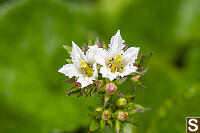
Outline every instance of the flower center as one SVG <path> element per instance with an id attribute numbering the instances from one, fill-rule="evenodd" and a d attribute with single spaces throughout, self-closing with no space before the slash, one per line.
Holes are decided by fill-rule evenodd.
<path id="1" fill-rule="evenodd" d="M 108 69 L 109 67 L 112 73 L 119 72 L 123 72 L 124 68 L 122 62 L 121 63 L 122 59 L 122 56 L 118 54 L 114 57 L 113 57 L 108 61 L 107 65 Z"/>
<path id="2" fill-rule="evenodd" d="M 84 61 L 86 60 L 81 60 L 81 67 L 84 73 L 87 77 L 89 77 L 93 76 L 94 71 L 91 64 L 88 64 Z"/>

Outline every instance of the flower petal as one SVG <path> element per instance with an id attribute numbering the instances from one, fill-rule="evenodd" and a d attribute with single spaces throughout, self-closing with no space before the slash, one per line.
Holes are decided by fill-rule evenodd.
<path id="1" fill-rule="evenodd" d="M 126 63 L 132 63 L 130 64 L 134 63 L 137 58 L 138 54 L 140 48 L 138 47 L 131 47 L 129 48 L 124 52 L 123 57 L 123 61 L 126 65 Z"/>
<path id="2" fill-rule="evenodd" d="M 118 73 L 113 73 L 109 70 L 111 69 L 109 69 L 105 66 L 102 66 L 100 70 L 100 74 L 101 73 L 103 78 L 109 78 L 110 81 L 113 81 L 118 75 Z"/>
<path id="3" fill-rule="evenodd" d="M 71 77 L 76 76 L 76 78 L 79 74 L 75 66 L 73 65 L 75 64 L 66 64 L 65 66 L 64 64 L 62 68 L 57 71 L 64 74 L 67 76 L 69 76 L 69 78 L 73 78 Z"/>
<path id="4" fill-rule="evenodd" d="M 96 58 L 96 61 L 98 64 L 106 66 L 106 62 L 108 58 L 109 59 L 108 55 L 109 57 L 109 55 L 107 50 L 100 48 L 99 47 L 98 52 L 95 58 Z"/>
<path id="5" fill-rule="evenodd" d="M 80 48 L 72 41 L 72 50 L 71 54 L 72 62 L 78 67 L 82 66 L 81 65 L 81 60 L 85 60 L 86 58 L 84 54 Z"/>
<path id="6" fill-rule="evenodd" d="M 123 43 L 126 41 L 122 40 L 122 38 L 120 34 L 120 30 L 118 30 L 118 32 L 113 36 L 112 36 L 109 46 L 109 52 L 111 56 L 112 57 L 116 55 L 117 54 L 121 54 L 121 52 L 124 52 L 122 50 L 125 46 Z"/>
<path id="7" fill-rule="evenodd" d="M 98 78 L 98 75 L 97 64 L 95 64 L 97 63 L 93 64 L 93 68 L 94 72 L 92 77 L 94 77 L 94 81 L 97 76 Z"/>
<path id="8" fill-rule="evenodd" d="M 87 52 L 86 53 L 87 62 L 90 64 L 94 64 L 96 62 L 96 58 L 95 57 L 97 56 L 98 52 L 98 46 L 96 45 L 92 45 L 94 46 L 89 46 L 89 48 Z"/>
<path id="9" fill-rule="evenodd" d="M 80 74 L 78 79 L 77 82 L 81 83 L 81 88 L 87 87 L 88 85 L 93 84 L 93 81 L 94 77 L 88 77 L 81 75 Z"/>
<path id="10" fill-rule="evenodd" d="M 137 68 L 138 67 L 133 66 L 133 64 L 128 63 L 125 67 L 123 72 L 118 74 L 120 75 L 119 76 L 123 77 L 129 75 L 134 72 L 136 72 Z"/>

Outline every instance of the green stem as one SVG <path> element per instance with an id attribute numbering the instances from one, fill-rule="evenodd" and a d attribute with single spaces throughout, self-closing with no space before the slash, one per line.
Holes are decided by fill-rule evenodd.
<path id="1" fill-rule="evenodd" d="M 116 133 L 120 133 L 121 123 L 119 120 L 115 120 L 115 129 Z"/>

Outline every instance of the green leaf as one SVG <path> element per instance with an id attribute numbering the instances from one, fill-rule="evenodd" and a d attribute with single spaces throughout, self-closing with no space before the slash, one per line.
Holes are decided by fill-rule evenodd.
<path id="1" fill-rule="evenodd" d="M 98 129 L 99 128 L 99 124 L 98 120 L 92 120 L 91 124 L 90 125 L 90 129 L 88 129 L 92 132 Z"/>

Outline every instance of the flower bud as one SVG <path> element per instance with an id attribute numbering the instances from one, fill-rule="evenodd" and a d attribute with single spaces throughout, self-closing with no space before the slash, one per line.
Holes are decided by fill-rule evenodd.
<path id="1" fill-rule="evenodd" d="M 117 102 L 118 107 L 119 106 L 123 106 L 127 104 L 127 100 L 124 98 L 119 98 Z"/>
<path id="2" fill-rule="evenodd" d="M 96 87 L 98 88 L 102 88 L 105 84 L 103 80 L 98 80 L 96 83 Z"/>
<path id="3" fill-rule="evenodd" d="M 95 111 L 99 112 L 103 110 L 103 108 L 101 107 L 96 107 Z"/>
<path id="4" fill-rule="evenodd" d="M 118 115 L 117 118 L 122 121 L 126 120 L 128 117 L 128 113 L 123 111 L 118 111 Z"/>
<path id="5" fill-rule="evenodd" d="M 107 84 L 106 85 L 106 92 L 109 94 L 114 94 L 116 92 L 117 88 L 117 86 L 113 83 L 112 82 Z"/>
<path id="6" fill-rule="evenodd" d="M 102 115 L 102 119 L 105 120 L 109 120 L 111 116 L 111 112 L 108 110 L 104 110 Z"/>

